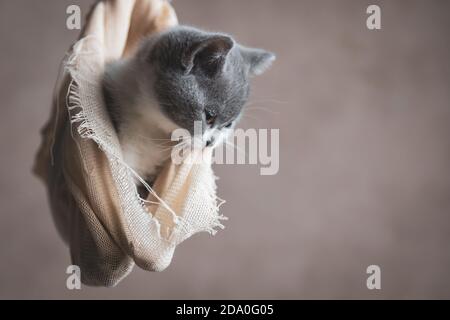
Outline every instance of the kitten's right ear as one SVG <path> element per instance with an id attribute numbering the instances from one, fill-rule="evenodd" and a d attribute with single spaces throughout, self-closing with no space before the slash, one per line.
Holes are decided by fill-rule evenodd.
<path id="1" fill-rule="evenodd" d="M 186 74 L 190 73 L 196 66 L 198 67 L 209 76 L 213 76 L 219 73 L 224 67 L 229 51 L 233 48 L 234 44 L 233 39 L 225 35 L 213 35 L 205 39 L 197 42 L 191 45 L 183 54 L 181 61 L 182 66 Z"/>
<path id="2" fill-rule="evenodd" d="M 245 62 L 249 69 L 249 74 L 253 76 L 254 75 L 259 75 L 266 71 L 270 67 L 272 63 L 276 58 L 275 54 L 262 49 L 250 48 L 245 47 L 240 45 L 240 50 Z"/>

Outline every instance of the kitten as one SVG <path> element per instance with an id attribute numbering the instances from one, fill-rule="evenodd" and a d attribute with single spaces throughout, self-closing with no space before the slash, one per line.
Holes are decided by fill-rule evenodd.
<path id="1" fill-rule="evenodd" d="M 119 137 L 125 162 L 152 185 L 161 166 L 170 157 L 171 147 L 175 144 L 170 141 L 171 132 L 178 128 L 186 129 L 194 135 L 194 121 L 201 121 L 204 147 L 213 147 L 222 141 L 235 125 L 249 96 L 249 78 L 265 71 L 276 57 L 272 53 L 260 49 L 247 48 L 238 44 L 227 34 L 205 32 L 191 27 L 177 26 L 157 35 L 145 39 L 135 55 L 108 65 L 104 74 L 103 87 L 105 103 Z"/>

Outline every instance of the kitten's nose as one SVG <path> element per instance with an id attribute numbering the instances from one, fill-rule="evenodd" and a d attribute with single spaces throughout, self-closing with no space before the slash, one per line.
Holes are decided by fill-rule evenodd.
<path id="1" fill-rule="evenodd" d="M 215 140 L 214 136 L 213 138 L 212 136 L 206 143 L 206 147 L 208 147 L 212 145 L 213 145 L 213 144 Z"/>
<path id="2" fill-rule="evenodd" d="M 213 126 L 217 117 L 218 116 L 214 114 L 210 111 L 205 109 L 205 116 L 207 125 L 211 127 Z"/>

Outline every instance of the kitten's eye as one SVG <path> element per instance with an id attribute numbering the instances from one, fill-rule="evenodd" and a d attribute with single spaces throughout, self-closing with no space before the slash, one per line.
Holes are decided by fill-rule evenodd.
<path id="1" fill-rule="evenodd" d="M 226 126 L 225 124 L 225 128 L 230 128 L 231 127 L 233 122 L 228 123 Z"/>
<path id="2" fill-rule="evenodd" d="M 217 116 L 213 114 L 209 111 L 205 109 L 205 113 L 206 121 L 208 125 L 213 125 L 217 117 Z"/>

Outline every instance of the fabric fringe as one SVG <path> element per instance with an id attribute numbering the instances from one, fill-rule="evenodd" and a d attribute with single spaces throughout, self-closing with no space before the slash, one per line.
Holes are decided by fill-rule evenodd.
<path id="1" fill-rule="evenodd" d="M 80 83 L 76 81 L 77 77 L 81 75 L 80 73 L 78 61 L 80 57 L 98 53 L 91 51 L 83 51 L 83 42 L 96 38 L 93 36 L 88 36 L 81 39 L 73 46 L 71 54 L 67 58 L 64 64 L 64 70 L 70 75 L 71 80 L 68 86 L 66 98 L 66 103 L 72 130 L 76 125 L 76 131 L 81 138 L 93 140 L 106 155 L 109 161 L 114 161 L 125 168 L 129 174 L 139 180 L 150 193 L 159 201 L 159 205 L 162 205 L 171 213 L 175 226 L 172 231 L 182 226 L 186 226 L 187 221 L 181 216 L 176 214 L 158 195 L 145 180 L 111 149 L 110 145 L 97 134 L 89 116 L 83 106 L 80 92 L 81 90 Z M 207 232 L 214 236 L 218 230 L 226 227 L 220 222 L 229 219 L 219 213 L 219 208 L 226 202 L 216 195 L 216 177 L 215 175 L 212 184 L 206 188 L 210 199 L 215 204 L 213 208 L 210 208 L 211 215 L 211 220 L 208 226 L 205 226 L 201 229 L 194 232 Z M 135 187 L 134 198 L 145 212 L 149 213 L 156 224 L 160 238 L 161 238 L 160 227 L 160 223 L 148 209 L 147 200 L 141 198 Z M 82 66 L 87 68 L 89 72 L 94 72 L 90 66 Z M 89 75 L 84 74 L 82 78 L 89 78 Z"/>

